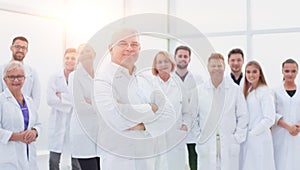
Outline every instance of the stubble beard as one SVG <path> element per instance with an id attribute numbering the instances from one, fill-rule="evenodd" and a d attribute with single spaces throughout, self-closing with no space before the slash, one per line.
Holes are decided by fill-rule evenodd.
<path id="1" fill-rule="evenodd" d="M 13 54 L 13 59 L 17 61 L 23 62 L 23 60 L 25 57 L 25 55 L 21 56 L 18 56 L 16 53 L 14 56 Z"/>
<path id="2" fill-rule="evenodd" d="M 183 69 L 182 70 L 187 68 L 188 66 L 188 64 L 187 64 L 183 66 L 179 64 L 177 64 L 177 68 L 179 69 Z"/>

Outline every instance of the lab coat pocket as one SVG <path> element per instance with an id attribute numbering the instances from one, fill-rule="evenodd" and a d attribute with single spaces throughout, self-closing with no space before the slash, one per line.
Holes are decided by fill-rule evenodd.
<path id="1" fill-rule="evenodd" d="M 13 164 L 15 161 L 17 157 L 16 158 L 15 148 L 13 147 L 13 143 L 15 142 L 9 142 L 9 143 L 4 145 L 0 144 L 0 162 L 1 166 L 3 163 L 4 165 L 6 164 L 10 165 L 8 164 Z"/>
<path id="2" fill-rule="evenodd" d="M 260 134 L 259 135 L 255 135 L 250 132 L 247 138 L 247 148 L 254 156 L 255 157 L 259 158 L 260 160 L 263 156 L 264 147 L 265 148 L 271 144 L 272 146 L 272 142 L 270 143 L 271 142 L 266 142 L 264 139 L 264 135 Z"/>

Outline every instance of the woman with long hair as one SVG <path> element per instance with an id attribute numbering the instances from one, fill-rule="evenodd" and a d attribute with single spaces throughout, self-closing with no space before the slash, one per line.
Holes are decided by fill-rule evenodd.
<path id="1" fill-rule="evenodd" d="M 241 161 L 240 165 L 242 170 L 275 170 L 275 166 L 274 157 L 272 137 L 270 129 L 275 121 L 275 110 L 274 99 L 272 91 L 268 88 L 262 69 L 259 63 L 255 61 L 251 61 L 247 63 L 245 70 L 245 79 L 243 92 L 247 102 L 247 106 L 249 114 L 249 118 L 248 133 L 246 141 L 242 144 L 241 153 Z"/>

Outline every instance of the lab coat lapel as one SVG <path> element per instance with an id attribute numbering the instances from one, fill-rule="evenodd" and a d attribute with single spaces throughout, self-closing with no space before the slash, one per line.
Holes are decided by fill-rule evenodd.
<path id="1" fill-rule="evenodd" d="M 19 108 L 20 107 L 17 101 L 8 88 L 7 88 L 3 91 L 5 91 L 5 95 L 7 99 L 17 107 Z"/>

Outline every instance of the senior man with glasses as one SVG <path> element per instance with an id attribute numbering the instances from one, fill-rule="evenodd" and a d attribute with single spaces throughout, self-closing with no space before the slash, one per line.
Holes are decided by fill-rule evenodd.
<path id="1" fill-rule="evenodd" d="M 94 85 L 94 93 L 95 105 L 98 112 L 99 122 L 99 133 L 97 141 L 99 146 L 104 150 L 101 154 L 102 164 L 101 170 L 156 170 L 160 169 L 167 170 L 163 167 L 166 162 L 155 156 L 168 150 L 164 147 L 169 144 L 166 138 L 170 133 L 171 126 L 175 124 L 177 116 L 172 106 L 158 86 L 157 86 L 144 75 L 136 70 L 136 63 L 139 57 L 141 47 L 139 43 L 139 35 L 137 31 L 133 29 L 124 29 L 117 31 L 112 35 L 111 42 L 109 46 L 110 58 L 110 62 L 98 68 L 95 74 Z"/>
<path id="2" fill-rule="evenodd" d="M 26 78 L 22 89 L 22 92 L 26 95 L 32 98 L 36 107 L 38 108 L 39 107 L 40 99 L 40 85 L 37 73 L 33 68 L 27 65 L 24 65 L 24 69 L 26 74 Z M 24 64 L 24 62 L 23 61 L 28 51 L 28 41 L 25 37 L 21 36 L 20 36 L 13 38 L 12 44 L 10 48 L 12 55 L 11 61 L 18 61 Z M 6 89 L 6 85 L 3 79 L 3 70 L 4 68 L 7 64 L 0 66 L 0 77 L 3 81 L 0 81 L 0 92 L 4 91 L 5 87 Z"/>

